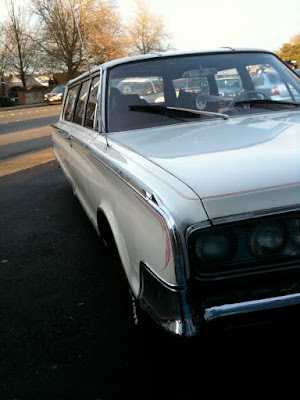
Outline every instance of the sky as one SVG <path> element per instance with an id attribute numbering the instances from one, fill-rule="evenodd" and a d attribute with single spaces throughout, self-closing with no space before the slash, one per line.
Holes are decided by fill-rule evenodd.
<path id="1" fill-rule="evenodd" d="M 146 0 L 151 12 L 158 14 L 163 20 L 167 31 L 173 38 L 173 46 L 178 50 L 194 50 L 209 49 L 227 46 L 234 47 L 261 48 L 272 51 L 279 50 L 282 44 L 290 41 L 293 36 L 300 33 L 300 0 L 169 0 Z M 123 22 L 129 22 L 134 15 L 136 7 L 135 0 L 117 0 Z M 5 0 L 0 0 L 0 22 L 5 16 Z M 13 0 L 17 3 L 25 4 L 27 0 Z"/>
<path id="2" fill-rule="evenodd" d="M 173 35 L 173 43 L 175 48 L 179 50 L 197 50 L 215 48 L 227 46 L 232 47 L 242 47 L 261 48 L 272 51 L 278 50 L 283 43 L 289 42 L 292 37 L 300 32 L 300 0 L 171 0 L 148 0 L 150 10 L 161 16 L 165 24 L 166 30 Z M 119 7 L 123 19 L 128 20 L 134 14 L 135 0 L 118 0 Z"/>

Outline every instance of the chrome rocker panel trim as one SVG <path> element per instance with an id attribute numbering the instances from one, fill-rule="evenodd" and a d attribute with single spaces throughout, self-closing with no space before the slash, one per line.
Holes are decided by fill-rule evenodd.
<path id="1" fill-rule="evenodd" d="M 247 301 L 239 303 L 230 304 L 226 304 L 205 309 L 204 318 L 207 322 L 220 318 L 239 314 L 266 310 L 283 307 L 291 306 L 295 305 L 300 304 L 300 293 L 295 293 L 297 294 L 292 294 L 283 296 L 273 297 L 259 300 Z"/>

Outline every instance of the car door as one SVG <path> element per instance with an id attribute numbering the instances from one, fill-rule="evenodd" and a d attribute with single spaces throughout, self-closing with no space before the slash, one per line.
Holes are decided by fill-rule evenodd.
<path id="1" fill-rule="evenodd" d="M 72 168 L 71 156 L 72 144 L 72 139 L 71 135 L 72 127 L 72 123 L 75 107 L 76 101 L 78 94 L 79 88 L 79 84 L 78 84 L 68 89 L 65 101 L 63 107 L 60 120 L 54 125 L 52 125 L 52 134 L 53 148 L 55 155 L 68 178 L 74 187 L 74 174 Z"/>
<path id="2" fill-rule="evenodd" d="M 74 177 L 76 195 L 77 195 L 89 214 L 93 213 L 89 187 L 89 182 L 93 177 L 93 172 L 90 167 L 90 158 L 92 157 L 89 150 L 90 143 L 99 135 L 98 128 L 96 125 L 97 98 L 100 78 L 99 74 L 82 82 L 79 93 L 74 113 L 73 123 L 70 132 L 72 147 L 70 155 Z"/>

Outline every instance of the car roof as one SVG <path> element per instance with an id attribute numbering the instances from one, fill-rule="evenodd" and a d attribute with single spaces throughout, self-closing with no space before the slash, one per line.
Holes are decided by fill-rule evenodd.
<path id="1" fill-rule="evenodd" d="M 155 52 L 143 55 L 139 55 L 121 58 L 109 61 L 97 66 L 81 75 L 68 82 L 68 85 L 72 85 L 74 83 L 99 71 L 100 67 L 104 70 L 115 66 L 132 62 L 137 61 L 148 60 L 156 58 L 166 58 L 179 56 L 198 55 L 218 54 L 227 53 L 252 52 L 273 53 L 267 50 L 262 49 L 250 48 L 239 48 L 235 49 L 230 47 L 222 47 L 222 48 L 206 50 L 183 51 L 161 52 Z"/>

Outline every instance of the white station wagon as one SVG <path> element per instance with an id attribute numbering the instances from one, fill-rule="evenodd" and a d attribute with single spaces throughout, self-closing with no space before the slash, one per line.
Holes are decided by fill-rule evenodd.
<path id="1" fill-rule="evenodd" d="M 79 200 L 103 241 L 116 246 L 136 305 L 167 331 L 185 337 L 194 336 L 217 322 L 235 324 L 279 312 L 284 313 L 300 305 L 300 78 L 275 55 L 267 51 L 224 48 L 212 51 L 152 54 L 115 60 L 102 65 L 68 83 L 59 120 L 52 128 L 54 153 Z M 154 79 L 159 83 L 160 102 L 150 102 L 149 97 L 118 90 L 121 82 Z M 284 101 L 276 95 L 276 100 L 254 85 L 259 73 L 276 72 L 285 91 Z M 223 79 L 239 81 L 239 86 L 235 94 L 219 89 L 217 82 Z M 191 91 L 185 83 L 188 76 L 198 82 Z"/>

